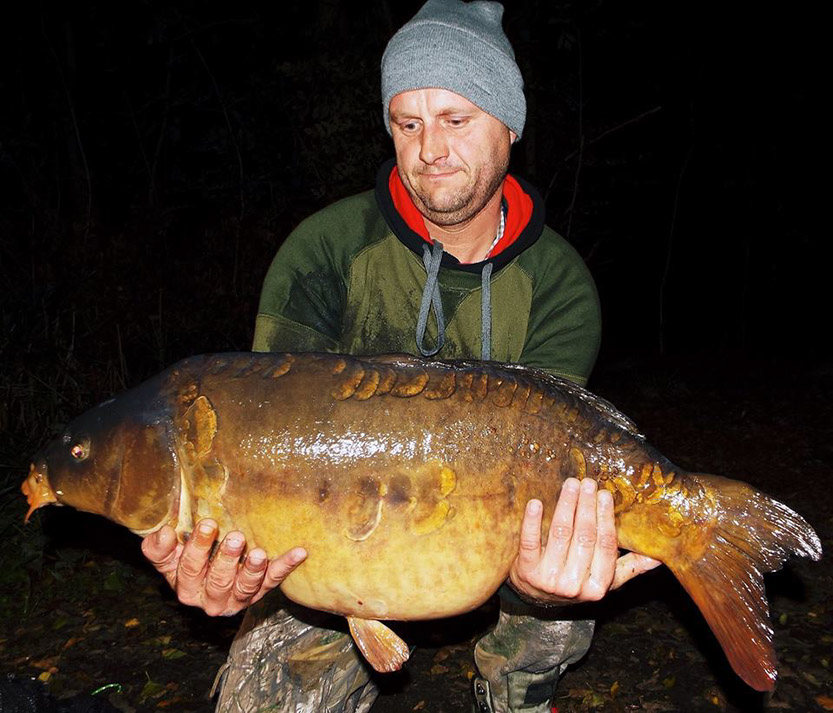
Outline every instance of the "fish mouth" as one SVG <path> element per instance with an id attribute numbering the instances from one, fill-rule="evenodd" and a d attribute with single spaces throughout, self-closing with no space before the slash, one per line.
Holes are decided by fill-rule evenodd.
<path id="1" fill-rule="evenodd" d="M 29 475 L 22 485 L 21 490 L 26 497 L 30 507 L 24 519 L 25 524 L 28 522 L 33 512 L 39 508 L 49 504 L 57 502 L 57 496 L 49 484 L 45 472 L 46 469 L 39 470 L 33 462 L 30 466 L 30 471 Z"/>

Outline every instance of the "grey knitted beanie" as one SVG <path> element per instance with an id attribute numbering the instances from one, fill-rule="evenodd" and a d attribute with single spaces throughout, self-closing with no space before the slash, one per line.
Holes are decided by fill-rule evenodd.
<path id="1" fill-rule="evenodd" d="M 413 89 L 432 88 L 447 89 L 464 97 L 503 123 L 520 138 L 525 123 L 526 107 L 521 73 L 515 61 L 513 50 L 502 28 L 503 6 L 497 2 L 478 0 L 466 3 L 459 0 L 428 0 L 418 13 L 393 36 L 388 44 L 381 61 L 381 76 L 384 124 L 390 134 L 388 109 L 391 99 L 399 93 Z"/>

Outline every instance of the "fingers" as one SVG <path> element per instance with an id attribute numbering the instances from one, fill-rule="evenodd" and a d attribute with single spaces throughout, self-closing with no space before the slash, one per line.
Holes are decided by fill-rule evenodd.
<path id="1" fill-rule="evenodd" d="M 202 593 L 206 570 L 217 535 L 217 524 L 212 520 L 206 519 L 200 521 L 182 551 L 177 572 L 176 589 L 179 600 L 183 603 L 198 606 L 202 603 Z"/>
<path id="2" fill-rule="evenodd" d="M 615 526 L 613 495 L 605 489 L 600 489 L 596 500 L 597 516 L 596 543 L 588 577 L 584 588 L 585 594 L 589 600 L 594 601 L 601 599 L 611 587 L 615 575 L 618 555 L 618 543 Z"/>
<path id="3" fill-rule="evenodd" d="M 173 587 L 176 581 L 176 572 L 182 547 L 178 542 L 174 529 L 167 525 L 142 540 L 141 548 L 144 555 L 158 571 L 164 575 L 169 584 Z"/>
<path id="4" fill-rule="evenodd" d="M 564 587 L 560 594 L 566 597 L 577 597 L 583 593 L 597 542 L 596 491 L 596 484 L 594 480 L 587 478 L 579 482 L 577 503 L 574 509 L 574 520 L 572 537 L 569 542 L 569 548 L 563 567 L 563 577 Z"/>
<path id="5" fill-rule="evenodd" d="M 248 552 L 240 567 L 231 589 L 228 604 L 230 609 L 241 609 L 253 602 L 253 597 L 259 592 L 267 570 L 267 555 L 262 549 L 258 548 Z"/>
<path id="6" fill-rule="evenodd" d="M 563 484 L 553 515 L 550 525 L 545 554 L 545 569 L 550 572 L 563 571 L 573 539 L 576 522 L 576 511 L 580 498 L 580 481 L 574 478 L 568 478 Z"/>
<path id="7" fill-rule="evenodd" d="M 240 591 L 232 592 L 238 584 L 239 571 L 243 571 L 240 566 L 240 559 L 245 547 L 245 538 L 242 533 L 234 531 L 227 534 L 216 551 L 213 558 L 209 561 L 205 573 L 203 587 L 203 608 L 209 615 L 234 614 L 246 604 L 243 604 L 231 611 L 229 606 L 237 597 Z"/>
<path id="8" fill-rule="evenodd" d="M 535 567 L 540 559 L 541 553 L 541 530 L 543 514 L 543 507 L 540 500 L 530 500 L 527 504 L 522 522 L 519 547 L 518 564 L 522 569 Z"/>
<path id="9" fill-rule="evenodd" d="M 198 523 L 191 537 L 185 545 L 179 544 L 174 529 L 167 525 L 143 540 L 142 551 L 158 571 L 164 574 L 170 585 L 175 589 L 180 602 L 202 608 L 209 615 L 232 615 L 258 600 L 281 583 L 308 556 L 304 548 L 295 548 L 269 563 L 265 550 L 254 548 L 241 563 L 241 557 L 247 545 L 243 533 L 234 531 L 227 534 L 212 557 L 212 553 L 218 533 L 217 522 L 208 518 Z"/>
<path id="10" fill-rule="evenodd" d="M 282 583 L 291 572 L 307 558 L 307 551 L 299 547 L 293 549 L 281 556 L 269 562 L 268 567 L 266 568 L 262 583 L 258 591 L 251 599 L 251 603 L 255 603 L 270 591 Z"/>
<path id="11" fill-rule="evenodd" d="M 176 548 L 177 542 L 176 534 L 173 528 L 169 525 L 165 525 L 159 530 L 144 538 L 141 544 L 142 551 L 146 558 L 160 571 L 165 571 L 169 567 Z"/>
<path id="12" fill-rule="evenodd" d="M 658 567 L 662 562 L 654 559 L 647 556 L 629 552 L 618 559 L 615 566 L 615 573 L 612 584 L 610 588 L 615 589 L 621 586 L 638 575 Z"/>

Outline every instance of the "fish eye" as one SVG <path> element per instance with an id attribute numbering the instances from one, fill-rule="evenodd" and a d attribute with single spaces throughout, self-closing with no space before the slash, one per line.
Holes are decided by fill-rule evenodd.
<path id="1" fill-rule="evenodd" d="M 86 460 L 89 455 L 89 439 L 84 438 L 74 443 L 70 449 L 70 453 L 73 458 L 74 459 L 79 462 Z"/>

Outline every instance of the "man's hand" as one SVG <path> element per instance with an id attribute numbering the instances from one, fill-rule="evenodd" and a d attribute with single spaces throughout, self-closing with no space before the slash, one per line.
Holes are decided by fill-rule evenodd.
<path id="1" fill-rule="evenodd" d="M 257 601 L 281 583 L 306 557 L 306 551 L 298 547 L 269 562 L 264 550 L 256 548 L 249 552 L 241 564 L 240 558 L 245 548 L 245 538 L 241 532 L 229 532 L 211 558 L 212 548 L 217 538 L 218 528 L 214 520 L 204 519 L 198 523 L 191 537 L 185 545 L 179 544 L 173 527 L 165 526 L 142 541 L 142 552 L 174 589 L 180 602 L 201 608 L 208 614 L 214 616 L 222 615 L 231 616 Z"/>
<path id="2" fill-rule="evenodd" d="M 617 588 L 635 576 L 658 566 L 662 562 L 630 552 L 619 558 L 612 495 L 604 488 L 597 493 L 596 482 L 589 477 L 581 481 L 571 478 L 564 482 L 550 525 L 546 548 L 541 548 L 542 504 L 539 500 L 529 500 L 522 523 L 519 553 L 510 571 L 510 583 L 520 593 L 542 604 L 557 605 L 599 600 L 611 589 Z"/>

